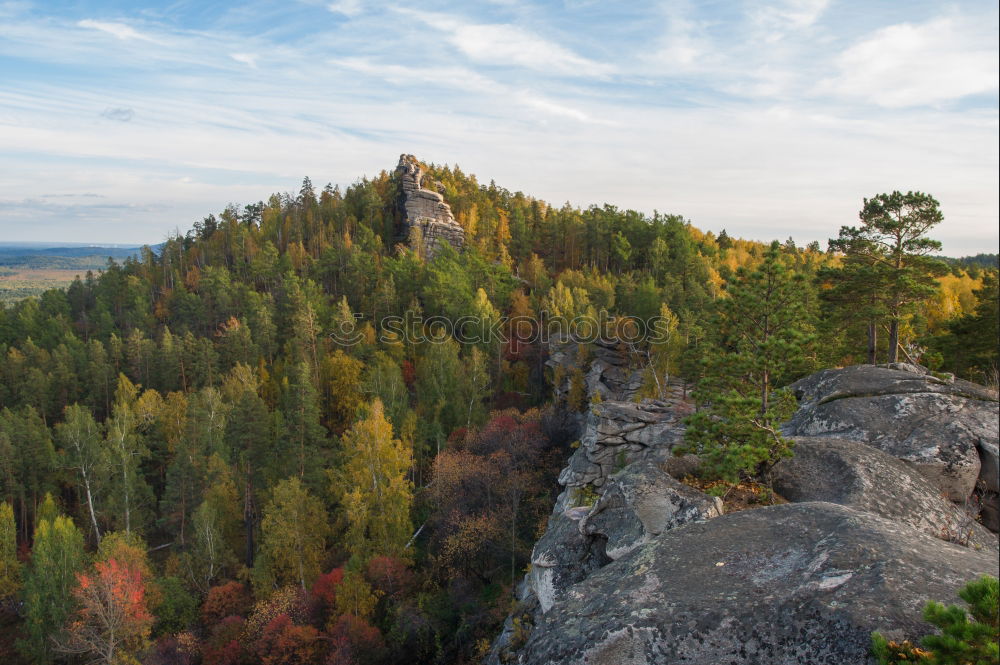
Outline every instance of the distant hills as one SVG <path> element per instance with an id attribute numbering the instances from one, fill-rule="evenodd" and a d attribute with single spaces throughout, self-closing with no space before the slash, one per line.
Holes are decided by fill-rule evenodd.
<path id="1" fill-rule="evenodd" d="M 0 266 L 42 270 L 97 270 L 106 267 L 109 257 L 121 262 L 130 257 L 139 256 L 141 245 L 93 245 L 73 243 L 62 243 L 58 245 L 39 242 L 0 242 Z"/>
<path id="2" fill-rule="evenodd" d="M 996 268 L 1000 267 L 1000 255 L 994 253 L 992 254 L 981 253 L 974 256 L 968 256 L 959 258 L 939 257 L 950 264 L 956 264 L 965 268 L 976 266 L 982 268 Z"/>

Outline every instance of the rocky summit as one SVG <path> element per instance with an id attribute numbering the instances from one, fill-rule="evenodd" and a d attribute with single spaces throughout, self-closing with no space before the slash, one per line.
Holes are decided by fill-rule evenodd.
<path id="1" fill-rule="evenodd" d="M 579 445 L 558 480 L 563 487 L 518 593 L 519 602 L 489 653 L 485 663 L 625 665 L 871 664 L 871 632 L 877 630 L 890 639 L 915 641 L 932 629 L 920 615 L 927 599 L 954 603 L 958 588 L 983 573 L 996 574 L 998 550 L 995 518 L 998 427 L 996 397 L 983 387 L 913 365 L 856 366 L 822 371 L 792 385 L 800 407 L 784 429 L 795 441 L 795 455 L 772 468 L 771 479 L 779 504 L 726 514 L 721 501 L 679 481 L 697 468 L 697 458 L 672 454 L 683 438 L 682 417 L 692 408 L 678 388 L 665 400 L 634 401 L 628 366 L 608 347 L 587 389 L 602 397 L 592 403 L 583 423 Z M 552 363 L 575 362 L 571 352 L 556 346 Z"/>
<path id="2" fill-rule="evenodd" d="M 442 193 L 423 188 L 422 183 L 424 171 L 417 159 L 412 155 L 402 154 L 396 169 L 400 184 L 404 229 L 404 239 L 415 245 L 420 245 L 425 256 L 432 257 L 445 242 L 457 249 L 464 245 L 464 230 L 455 219 L 449 205 L 445 201 Z"/>
<path id="3" fill-rule="evenodd" d="M 784 429 L 788 435 L 845 438 L 863 443 L 904 461 L 921 473 L 953 502 L 982 504 L 983 522 L 998 531 L 998 398 L 982 386 L 947 375 L 938 376 L 921 367 L 903 362 L 889 365 L 861 365 L 822 371 L 794 383 L 792 387 L 800 403 L 800 408 Z"/>

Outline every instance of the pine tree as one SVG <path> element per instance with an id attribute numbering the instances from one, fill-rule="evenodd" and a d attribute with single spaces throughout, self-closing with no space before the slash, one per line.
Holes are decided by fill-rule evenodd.
<path id="1" fill-rule="evenodd" d="M 938 201 L 923 192 L 894 192 L 865 199 L 860 215 L 861 227 L 842 227 L 838 238 L 830 241 L 830 249 L 844 253 L 848 260 L 846 269 L 851 277 L 849 283 L 860 287 L 866 315 L 879 314 L 882 307 L 889 323 L 888 362 L 896 362 L 898 356 L 900 324 L 913 310 L 914 305 L 932 294 L 937 286 L 933 276 L 946 273 L 946 265 L 928 255 L 941 249 L 941 243 L 925 236 L 928 231 L 943 220 Z M 870 331 L 869 356 L 873 345 Z M 874 288 L 864 287 L 866 280 Z"/>
<path id="2" fill-rule="evenodd" d="M 802 367 L 808 343 L 809 314 L 804 308 L 802 290 L 807 287 L 801 275 L 791 273 L 782 260 L 780 245 L 775 241 L 765 254 L 763 263 L 753 272 L 740 270 L 727 298 L 720 303 L 718 325 L 721 337 L 694 395 L 700 406 L 699 411 L 688 419 L 685 450 L 702 456 L 704 473 L 729 483 L 735 483 L 745 478 L 759 477 L 782 457 L 790 455 L 792 443 L 781 436 L 778 426 L 794 412 L 796 404 L 793 395 L 777 387 Z"/>
<path id="3" fill-rule="evenodd" d="M 295 456 L 295 471 L 300 478 L 305 478 L 308 471 L 323 465 L 322 454 L 325 448 L 326 430 L 320 423 L 320 411 L 317 394 L 309 364 L 303 361 L 292 367 L 289 378 L 283 382 L 282 411 L 290 449 Z"/>

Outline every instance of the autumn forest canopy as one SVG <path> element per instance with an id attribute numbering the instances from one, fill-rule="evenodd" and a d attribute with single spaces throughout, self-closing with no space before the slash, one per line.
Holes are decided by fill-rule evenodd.
<path id="1" fill-rule="evenodd" d="M 0 652 L 13 654 L 3 662 L 286 663 L 470 663 L 480 661 L 499 629 L 557 493 L 555 477 L 576 443 L 580 415 L 589 409 L 586 348 L 571 367 L 547 367 L 549 347 L 540 341 L 484 337 L 473 344 L 434 337 L 428 319 L 473 317 L 484 327 L 520 318 L 661 320 L 670 334 L 655 343 L 623 344 L 623 352 L 645 375 L 640 397 L 659 397 L 670 380 L 695 395 L 687 445 L 704 458 L 713 482 L 736 484 L 791 452 L 774 431 L 795 407 L 783 386 L 823 367 L 904 361 L 997 387 L 998 284 L 995 256 L 944 262 L 933 231 L 948 213 L 929 193 L 871 193 L 824 247 L 787 240 L 769 244 L 703 231 L 679 215 L 621 210 L 613 206 L 557 207 L 449 167 L 428 165 L 423 180 L 438 187 L 466 236 L 462 250 L 421 251 L 404 231 L 398 174 L 386 172 L 348 187 L 316 189 L 306 178 L 299 192 L 222 210 L 152 249 L 79 277 L 69 286 L 0 306 Z M 385 317 L 404 317 L 413 335 L 382 328 Z M 356 330 L 356 343 L 344 344 L 330 331 Z"/>

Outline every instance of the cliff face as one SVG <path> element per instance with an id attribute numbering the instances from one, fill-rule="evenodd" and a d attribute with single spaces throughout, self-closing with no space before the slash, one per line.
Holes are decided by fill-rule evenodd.
<path id="1" fill-rule="evenodd" d="M 625 401 L 630 393 L 627 372 L 611 372 L 620 391 L 606 390 L 607 382 L 588 379 L 588 388 L 605 398 L 590 405 L 578 447 L 558 480 L 563 487 L 543 535 L 533 550 L 530 570 L 518 590 L 518 602 L 485 663 L 601 665 L 815 663 L 870 665 L 870 633 L 876 629 L 891 639 L 917 641 L 929 628 L 920 615 L 926 599 L 954 604 L 959 587 L 981 574 L 996 574 L 997 542 L 995 518 L 998 423 L 995 399 L 978 386 L 937 378 L 921 368 L 895 365 L 826 370 L 793 385 L 801 408 L 785 429 L 799 452 L 771 470 L 774 489 L 789 503 L 725 514 L 721 502 L 678 481 L 697 468 L 697 458 L 672 456 L 683 435 L 682 417 L 692 407 L 676 389 L 664 400 Z M 608 349 L 606 366 L 624 368 Z M 553 349 L 554 362 L 574 362 Z M 983 525 L 974 521 L 979 502 Z"/>
<path id="2" fill-rule="evenodd" d="M 415 242 L 417 234 L 425 256 L 431 258 L 444 242 L 457 249 L 464 245 L 464 231 L 454 218 L 450 208 L 440 193 L 422 188 L 423 169 L 414 156 L 403 154 L 400 158 L 396 171 L 402 191 L 403 227 L 404 241 Z"/>

